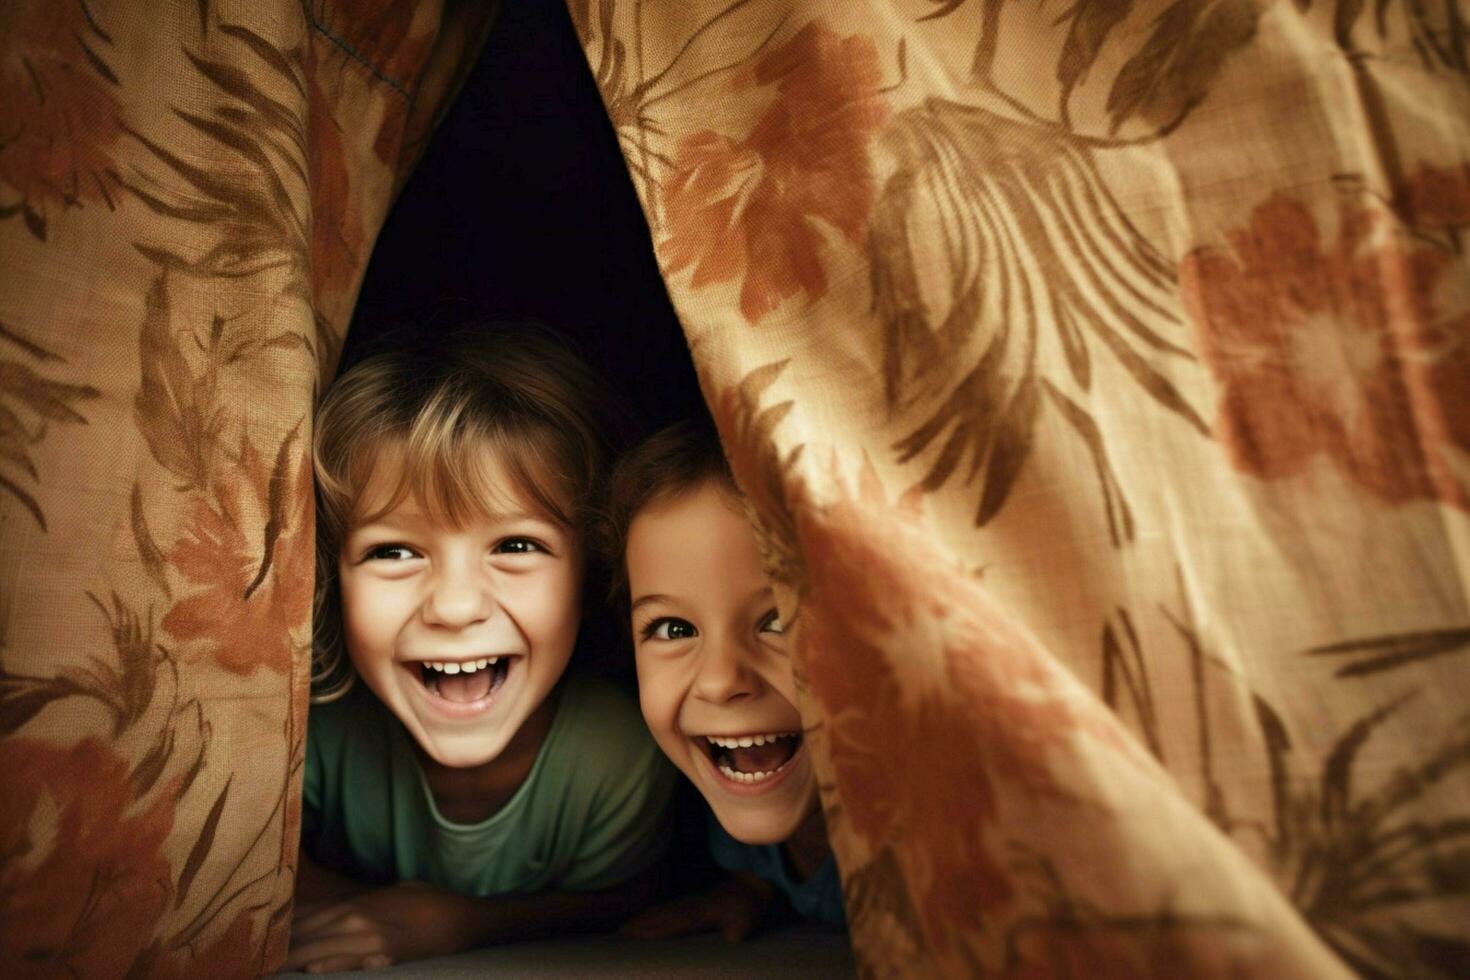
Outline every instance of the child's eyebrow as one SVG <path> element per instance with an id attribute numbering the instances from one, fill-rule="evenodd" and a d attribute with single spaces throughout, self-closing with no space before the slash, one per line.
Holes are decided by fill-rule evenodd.
<path id="1" fill-rule="evenodd" d="M 374 520 L 354 523 L 345 529 L 345 536 L 370 532 L 394 532 L 404 530 L 413 522 L 400 519 L 396 520 L 388 516 L 383 516 Z"/>
<path id="2" fill-rule="evenodd" d="M 487 520 L 493 523 L 504 523 L 533 522 L 560 527 L 558 522 L 545 515 L 534 512 L 507 512 L 505 513 L 492 513 L 486 515 Z"/>
<path id="3" fill-rule="evenodd" d="M 640 597 L 631 603 L 630 609 L 630 613 L 635 611 L 644 606 L 660 602 L 672 602 L 671 597 L 663 594 L 649 594 Z"/>
<path id="4" fill-rule="evenodd" d="M 417 510 L 404 511 L 396 509 L 391 512 L 378 516 L 371 520 L 351 524 L 346 530 L 347 534 L 360 533 L 366 530 L 396 531 L 410 529 L 422 524 L 435 524 L 435 519 L 430 515 Z M 488 523 L 496 525 L 531 523 L 561 529 L 563 525 L 546 516 L 533 511 L 485 513 L 482 518 Z"/>

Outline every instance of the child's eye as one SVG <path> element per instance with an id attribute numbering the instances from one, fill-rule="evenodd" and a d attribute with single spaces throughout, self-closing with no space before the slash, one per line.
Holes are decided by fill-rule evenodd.
<path id="1" fill-rule="evenodd" d="M 774 634 L 784 634 L 785 628 L 779 618 L 778 610 L 774 609 L 770 609 L 761 620 L 758 626 L 758 632 Z"/>
<path id="2" fill-rule="evenodd" d="M 364 557 L 364 561 L 382 560 L 387 561 L 407 561 L 421 556 L 415 550 L 405 545 L 389 543 L 375 546 L 368 550 Z"/>
<path id="3" fill-rule="evenodd" d="M 654 639 L 668 641 L 685 639 L 694 637 L 698 635 L 697 629 L 688 621 L 672 617 L 663 617 L 651 621 L 642 629 L 642 637 L 646 640 Z"/>
<path id="4" fill-rule="evenodd" d="M 525 554 L 548 551 L 542 544 L 533 539 L 524 537 L 511 537 L 503 540 L 496 544 L 493 552 L 501 554 Z"/>

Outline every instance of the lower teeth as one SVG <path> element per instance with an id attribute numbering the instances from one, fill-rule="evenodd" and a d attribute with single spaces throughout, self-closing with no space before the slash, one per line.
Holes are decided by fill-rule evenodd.
<path id="1" fill-rule="evenodd" d="M 749 773 L 741 772 L 724 765 L 719 765 L 720 770 L 728 779 L 747 784 L 751 784 L 763 781 L 775 775 L 780 769 L 770 771 Z"/>

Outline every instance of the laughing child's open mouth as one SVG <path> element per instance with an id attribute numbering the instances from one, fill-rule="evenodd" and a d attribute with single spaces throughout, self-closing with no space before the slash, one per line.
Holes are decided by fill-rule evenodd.
<path id="1" fill-rule="evenodd" d="M 743 784 L 755 784 L 775 776 L 789 763 L 800 747 L 802 739 L 800 732 L 786 732 L 736 736 L 705 736 L 700 739 L 715 765 L 726 778 Z"/>
<path id="2" fill-rule="evenodd" d="M 445 700 L 457 703 L 473 703 L 487 698 L 503 685 L 509 670 L 511 656 L 497 656 L 465 661 L 432 661 L 419 663 L 421 681 L 430 693 Z"/>

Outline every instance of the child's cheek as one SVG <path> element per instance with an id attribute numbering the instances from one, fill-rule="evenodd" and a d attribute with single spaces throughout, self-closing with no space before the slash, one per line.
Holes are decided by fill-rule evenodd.
<path id="1" fill-rule="evenodd" d="M 393 614 L 394 605 L 391 591 L 370 580 L 358 569 L 343 569 L 340 575 L 344 641 L 350 660 L 360 669 L 383 656 L 382 645 L 391 642 L 390 638 L 394 633 L 389 622 Z M 391 658 L 391 648 L 386 656 Z"/>
<path id="2" fill-rule="evenodd" d="M 678 713 L 684 691 L 681 683 L 668 662 L 644 651 L 635 653 L 635 662 L 638 674 L 640 706 L 645 722 L 659 747 L 674 764 L 690 778 L 694 778 L 692 761 L 689 756 L 690 742 L 680 731 L 678 725 Z"/>

